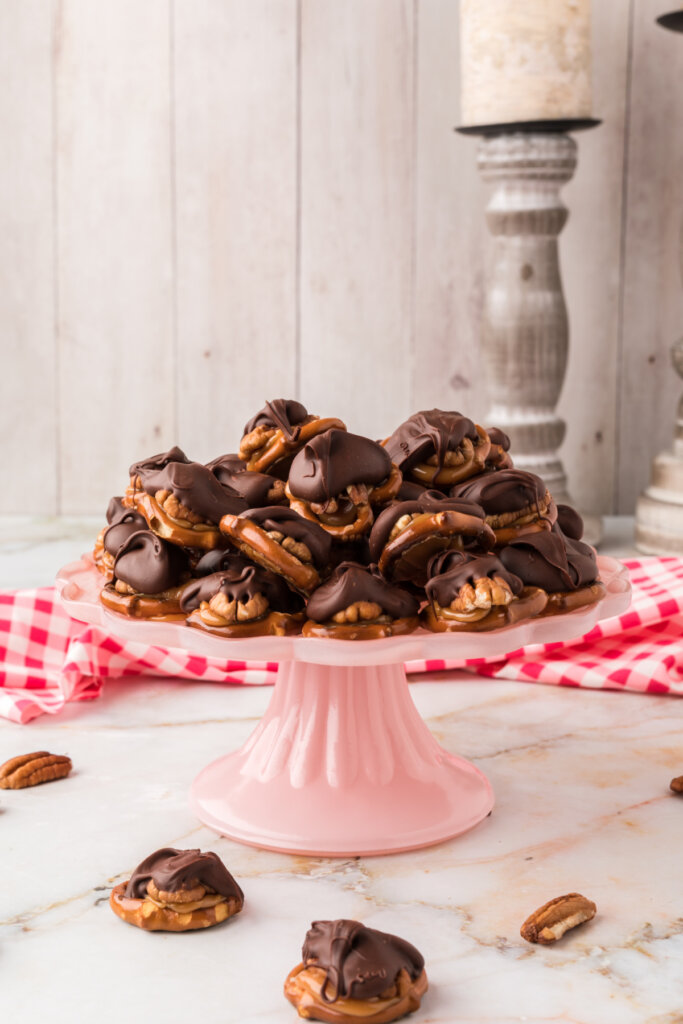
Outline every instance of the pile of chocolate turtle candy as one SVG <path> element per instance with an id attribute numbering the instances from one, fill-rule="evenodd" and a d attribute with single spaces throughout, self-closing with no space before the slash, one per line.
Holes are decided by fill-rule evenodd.
<path id="1" fill-rule="evenodd" d="M 581 541 L 583 523 L 570 506 L 556 505 L 541 478 L 512 466 L 507 435 L 494 427 L 487 430 L 460 413 L 435 409 L 414 413 L 381 442 L 349 432 L 341 419 L 311 415 L 298 401 L 279 399 L 269 402 L 246 424 L 237 453 L 223 455 L 206 464 L 191 461 L 178 447 L 132 464 L 125 494 L 112 498 L 92 555 L 105 580 L 99 597 L 108 610 L 137 619 L 185 621 L 188 626 L 226 637 L 302 634 L 306 636 L 356 640 L 396 636 L 423 627 L 434 632 L 500 629 L 534 617 L 565 612 L 599 601 L 604 594 L 593 549 Z"/>

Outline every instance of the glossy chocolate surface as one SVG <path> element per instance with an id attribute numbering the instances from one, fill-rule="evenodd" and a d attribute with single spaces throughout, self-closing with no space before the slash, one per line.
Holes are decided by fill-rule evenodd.
<path id="1" fill-rule="evenodd" d="M 330 1004 L 340 997 L 363 1000 L 379 996 L 395 983 L 401 971 L 405 970 L 414 982 L 424 970 L 424 959 L 416 948 L 400 937 L 366 927 L 357 921 L 340 919 L 333 921 L 315 921 L 308 932 L 302 950 L 303 963 L 308 966 L 313 964 L 325 971 L 326 977 L 321 989 L 322 999 Z"/>
<path id="2" fill-rule="evenodd" d="M 210 523 L 218 524 L 222 516 L 229 513 L 238 514 L 246 509 L 247 503 L 235 490 L 220 483 L 210 469 L 200 463 L 188 461 L 181 449 L 174 448 L 167 452 L 131 466 L 131 477 L 138 476 L 143 489 L 152 496 L 159 490 L 170 490 L 180 503 Z"/>
<path id="3" fill-rule="evenodd" d="M 179 585 L 188 568 L 188 559 L 183 550 L 176 545 L 166 542 L 151 531 L 146 529 L 132 533 L 120 548 L 114 562 L 114 578 L 122 580 L 140 594 L 157 594 Z"/>
<path id="4" fill-rule="evenodd" d="M 104 531 L 103 542 L 105 550 L 115 557 L 124 543 L 133 533 L 143 530 L 147 530 L 147 523 L 143 516 L 130 509 L 123 508 L 121 514 L 116 516 L 115 521 Z"/>
<path id="5" fill-rule="evenodd" d="M 520 577 L 526 585 L 540 587 L 550 593 L 560 591 L 570 591 L 593 583 L 599 574 L 594 550 L 580 541 L 564 536 L 560 530 L 528 534 L 510 543 L 500 551 L 499 556 L 506 568 Z"/>
<path id="6" fill-rule="evenodd" d="M 112 525 L 119 520 L 131 510 L 123 504 L 122 496 L 115 496 L 110 499 L 106 513 L 107 524 Z"/>
<path id="7" fill-rule="evenodd" d="M 511 444 L 509 436 L 502 430 L 496 427 L 489 427 L 487 430 L 491 443 L 498 446 L 503 449 L 503 451 L 508 452 Z"/>
<path id="8" fill-rule="evenodd" d="M 581 540 L 583 535 L 584 525 L 581 515 L 571 506 L 560 504 L 557 508 L 558 517 L 555 527 L 558 527 L 565 536 L 574 540 Z"/>
<path id="9" fill-rule="evenodd" d="M 280 429 L 287 440 L 296 440 L 298 433 L 297 426 L 301 424 L 309 415 L 305 407 L 296 400 L 275 399 L 265 403 L 264 407 L 250 419 L 244 427 L 243 436 L 249 434 L 258 426 Z"/>
<path id="10" fill-rule="evenodd" d="M 214 549 L 207 552 L 199 559 L 193 569 L 193 577 L 204 577 L 220 571 L 237 568 L 241 569 L 252 564 L 248 558 L 232 548 L 226 549 Z"/>
<path id="11" fill-rule="evenodd" d="M 436 499 L 444 497 L 443 493 L 433 488 L 429 488 L 419 483 L 409 480 L 404 479 L 402 482 L 395 499 L 397 501 L 415 501 L 425 495 L 429 495 Z"/>
<path id="12" fill-rule="evenodd" d="M 391 471 L 391 459 L 382 446 L 368 438 L 337 429 L 331 429 L 312 438 L 294 458 L 289 472 L 289 488 L 295 497 L 311 502 L 323 503 L 344 492 L 349 485 L 356 484 L 377 485 L 386 479 Z"/>
<path id="13" fill-rule="evenodd" d="M 271 504 L 270 494 L 274 486 L 278 484 L 282 487 L 282 482 L 273 476 L 257 472 L 248 471 L 245 462 L 236 454 L 225 454 L 207 464 L 207 468 L 211 471 L 220 483 L 234 491 L 246 501 L 248 508 L 256 508 Z"/>
<path id="14" fill-rule="evenodd" d="M 199 849 L 179 850 L 172 848 L 163 848 L 150 855 L 137 866 L 126 886 L 125 897 L 143 899 L 147 894 L 147 885 L 151 879 L 159 891 L 173 893 L 189 890 L 201 885 L 223 896 L 243 901 L 243 891 L 217 855 L 212 852 L 203 853 Z"/>
<path id="15" fill-rule="evenodd" d="M 415 597 L 400 588 L 385 581 L 374 566 L 365 567 L 353 562 L 342 562 L 334 571 L 331 577 L 315 591 L 308 601 L 307 612 L 310 619 L 321 623 L 328 622 L 335 614 L 360 601 L 376 603 L 381 607 L 383 613 L 394 619 L 409 617 L 417 614 L 419 604 Z"/>
<path id="16" fill-rule="evenodd" d="M 189 463 L 190 461 L 184 452 L 177 446 L 173 446 L 169 450 L 136 462 L 131 465 L 129 471 L 131 478 L 149 472 L 154 472 L 162 469 L 169 464 L 173 462 Z"/>
<path id="17" fill-rule="evenodd" d="M 403 471 L 409 471 L 417 462 L 424 462 L 435 454 L 437 462 L 437 470 L 443 469 L 446 452 L 457 450 L 467 436 L 475 444 L 480 440 L 473 421 L 459 413 L 433 409 L 417 412 L 399 426 L 387 440 L 384 446 L 392 461 Z"/>
<path id="18" fill-rule="evenodd" d="M 502 562 L 495 555 L 473 555 L 468 553 L 453 551 L 444 551 L 432 558 L 429 564 L 429 579 L 425 587 L 426 595 L 443 607 L 449 606 L 465 584 L 473 585 L 477 579 L 500 577 L 507 583 L 513 594 L 518 595 L 523 589 L 523 582 L 518 576 L 506 569 Z"/>
<path id="19" fill-rule="evenodd" d="M 191 612 L 200 606 L 203 601 L 209 602 L 214 595 L 221 591 L 230 601 L 235 601 L 245 604 L 258 593 L 265 597 L 271 610 L 289 613 L 295 613 L 301 610 L 303 603 L 302 599 L 291 591 L 281 577 L 270 571 L 254 564 L 248 564 L 243 567 L 230 565 L 225 569 L 199 579 L 189 584 L 183 592 L 180 602 L 181 609 L 185 612 Z"/>
<path id="20" fill-rule="evenodd" d="M 440 511 L 453 511 L 464 515 L 471 516 L 484 521 L 485 515 L 483 509 L 472 501 L 448 498 L 434 491 L 426 491 L 423 495 L 415 501 L 408 501 L 395 504 L 383 510 L 374 523 L 370 536 L 370 554 L 372 561 L 378 561 L 383 549 L 389 540 L 391 532 L 395 525 L 402 516 L 427 513 L 434 514 Z"/>
<path id="21" fill-rule="evenodd" d="M 529 506 L 538 505 L 545 497 L 546 487 L 541 478 L 532 473 L 517 469 L 510 468 L 482 473 L 452 487 L 450 493 L 454 497 L 470 500 L 480 504 L 487 515 L 498 515 L 503 513 L 519 511 Z"/>

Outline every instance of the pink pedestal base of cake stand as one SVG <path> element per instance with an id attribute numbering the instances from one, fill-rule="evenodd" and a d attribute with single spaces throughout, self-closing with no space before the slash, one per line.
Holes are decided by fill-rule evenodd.
<path id="1" fill-rule="evenodd" d="M 271 702 L 259 726 L 241 749 L 210 764 L 195 780 L 191 793 L 191 807 L 204 824 L 236 840 L 280 851 L 335 856 L 390 853 L 435 844 L 472 828 L 490 812 L 494 802 L 492 788 L 483 774 L 468 761 L 443 751 L 426 726 L 411 699 L 403 664 L 349 667 L 287 662 L 280 665 Z"/>
<path id="2" fill-rule="evenodd" d="M 422 628 L 404 636 L 366 641 L 297 637 L 220 638 L 175 622 L 146 622 L 109 613 L 98 599 L 103 580 L 88 556 L 60 571 L 56 582 L 64 608 L 76 619 L 98 625 L 118 637 L 224 659 L 277 661 L 280 665 L 270 705 L 255 732 L 241 749 L 214 761 L 199 774 L 191 789 L 191 805 L 199 820 L 216 831 L 241 842 L 282 852 L 335 856 L 370 855 L 408 850 L 437 843 L 471 829 L 492 810 L 493 792 L 485 776 L 469 762 L 440 748 L 412 703 L 403 663 L 418 659 L 469 659 L 501 656 L 524 645 L 568 640 L 586 634 L 599 620 L 624 613 L 631 600 L 627 569 L 614 559 L 598 556 L 598 565 L 607 595 L 597 604 L 562 615 L 543 617 L 487 633 L 433 634 Z"/>

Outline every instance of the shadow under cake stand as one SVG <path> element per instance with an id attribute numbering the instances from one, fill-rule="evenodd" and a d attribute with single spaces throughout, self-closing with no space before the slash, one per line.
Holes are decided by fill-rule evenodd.
<path id="1" fill-rule="evenodd" d="M 442 749 L 413 705 L 403 663 L 419 659 L 474 659 L 500 656 L 528 644 L 568 640 L 587 633 L 599 620 L 623 613 L 631 600 L 626 567 L 612 558 L 597 558 L 607 594 L 599 604 L 569 613 L 530 621 L 488 633 L 435 634 L 422 629 L 405 636 L 365 641 L 296 637 L 219 638 L 181 623 L 136 621 L 108 612 L 98 599 L 103 579 L 88 556 L 60 570 L 56 581 L 63 607 L 75 619 L 100 626 L 121 639 L 186 650 L 206 657 L 279 662 L 272 698 L 261 721 L 244 746 L 209 764 L 192 783 L 190 807 L 203 824 L 232 839 L 271 850 L 298 854 L 332 856 L 378 855 L 424 847 L 449 839 L 472 828 L 490 813 L 494 802 L 492 787 L 482 772 L 468 761 Z"/>

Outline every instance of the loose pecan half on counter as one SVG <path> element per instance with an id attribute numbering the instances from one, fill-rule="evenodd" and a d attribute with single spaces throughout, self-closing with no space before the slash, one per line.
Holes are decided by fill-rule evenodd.
<path id="1" fill-rule="evenodd" d="M 558 940 L 569 930 L 592 919 L 596 913 L 596 904 L 578 893 L 570 893 L 551 900 L 535 911 L 527 918 L 520 930 L 521 936 L 526 940 L 533 943 L 550 944 Z"/>
<path id="2" fill-rule="evenodd" d="M 0 768 L 0 789 L 20 789 L 60 779 L 66 777 L 72 769 L 72 763 L 69 757 L 62 755 L 56 755 L 43 750 L 17 756 L 6 761 Z"/>

